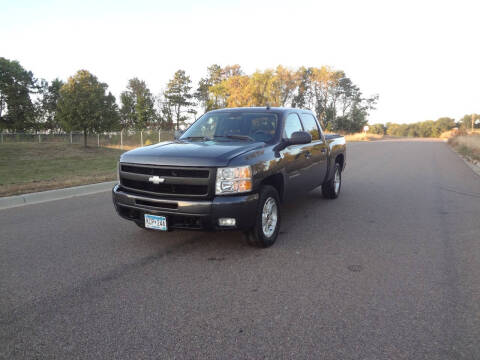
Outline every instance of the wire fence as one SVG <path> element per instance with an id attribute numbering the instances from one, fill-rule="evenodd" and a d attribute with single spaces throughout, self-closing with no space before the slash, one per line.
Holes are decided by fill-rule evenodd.
<path id="1" fill-rule="evenodd" d="M 159 142 L 173 140 L 175 135 L 175 131 L 165 130 L 146 130 L 142 131 L 126 130 L 116 132 L 107 132 L 87 135 L 87 146 L 107 147 L 125 149 L 129 149 L 154 144 Z M 59 133 L 34 133 L 22 132 L 10 133 L 2 132 L 0 135 L 0 146 L 4 144 L 19 143 L 55 143 L 78 144 L 84 144 L 84 134 L 81 132 Z"/>

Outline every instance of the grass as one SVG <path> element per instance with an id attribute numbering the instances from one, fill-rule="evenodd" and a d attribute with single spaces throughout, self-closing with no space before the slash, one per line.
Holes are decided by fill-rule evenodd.
<path id="1" fill-rule="evenodd" d="M 116 172 L 117 162 L 122 150 L 93 147 L 84 148 L 83 146 L 58 143 L 13 143 L 0 145 L 0 196 L 5 196 L 46 190 L 107 181 L 116 180 Z"/>
<path id="2" fill-rule="evenodd" d="M 470 160 L 474 162 L 480 162 L 480 134 L 473 134 L 469 135 L 463 135 L 450 138 L 448 142 L 453 147 L 462 155 Z"/>
<path id="3" fill-rule="evenodd" d="M 347 142 L 364 141 L 370 141 L 379 140 L 383 138 L 384 136 L 382 135 L 366 133 L 357 133 L 353 134 L 349 134 L 345 135 L 345 138 Z"/>

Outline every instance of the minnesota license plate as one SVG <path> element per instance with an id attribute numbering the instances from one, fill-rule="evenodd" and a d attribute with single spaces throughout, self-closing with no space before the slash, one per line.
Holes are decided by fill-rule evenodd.
<path id="1" fill-rule="evenodd" d="M 167 220 L 165 216 L 159 216 L 147 214 L 144 214 L 144 216 L 145 228 L 154 229 L 156 230 L 167 231 Z"/>

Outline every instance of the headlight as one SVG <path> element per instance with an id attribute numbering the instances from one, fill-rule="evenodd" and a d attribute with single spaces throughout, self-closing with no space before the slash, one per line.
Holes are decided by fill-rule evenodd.
<path id="1" fill-rule="evenodd" d="M 252 190 L 252 172 L 250 166 L 242 166 L 244 167 L 239 167 L 221 168 L 217 169 L 216 186 L 216 195 L 222 195 L 226 194 L 247 192 Z"/>

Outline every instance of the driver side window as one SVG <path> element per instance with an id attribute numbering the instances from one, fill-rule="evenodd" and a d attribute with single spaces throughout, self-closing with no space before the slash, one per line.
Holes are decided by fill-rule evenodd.
<path id="1" fill-rule="evenodd" d="M 283 133 L 284 138 L 290 138 L 293 133 L 299 131 L 303 131 L 302 125 L 300 121 L 300 119 L 296 113 L 293 113 L 289 115 L 285 121 L 285 126 L 284 135 Z"/>

